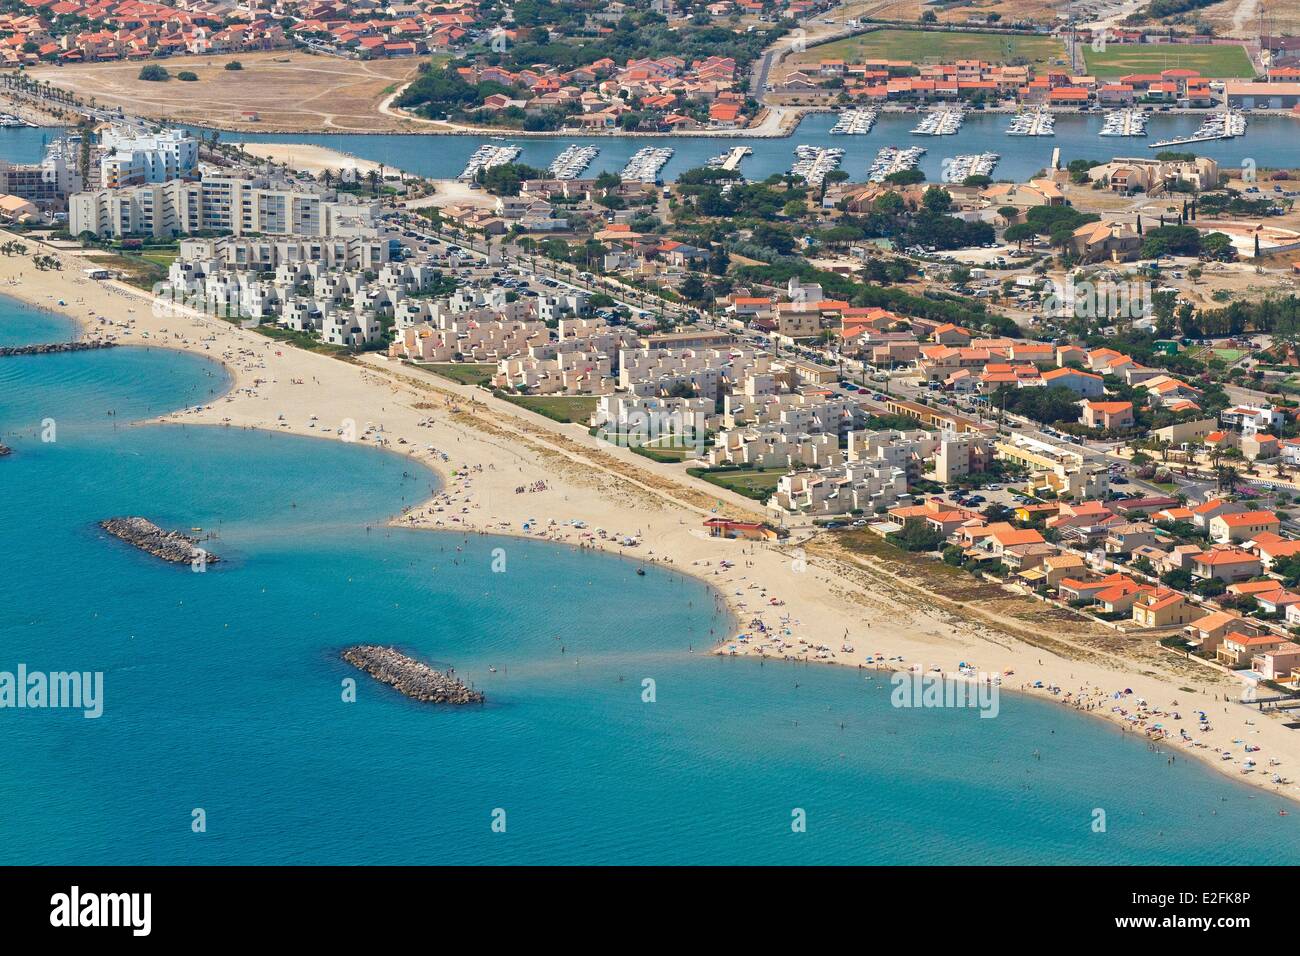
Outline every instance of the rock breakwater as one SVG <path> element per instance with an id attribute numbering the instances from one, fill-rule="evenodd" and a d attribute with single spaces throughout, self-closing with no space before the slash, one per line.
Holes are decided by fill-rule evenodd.
<path id="1" fill-rule="evenodd" d="M 444 674 L 421 662 L 406 656 L 393 649 L 375 645 L 356 645 L 344 649 L 341 654 L 343 659 L 376 679 L 393 687 L 406 696 L 424 702 L 458 704 L 481 703 L 485 700 L 484 694 L 470 688 L 457 678 Z"/>
<path id="2" fill-rule="evenodd" d="M 219 557 L 200 547 L 197 539 L 177 531 L 166 531 L 147 519 L 137 516 L 111 518 L 99 522 L 99 526 L 110 534 L 148 553 L 168 562 L 190 564 L 197 562 L 211 564 L 220 561 Z"/>
<path id="3" fill-rule="evenodd" d="M 79 341 L 18 346 L 8 346 L 0 347 L 0 357 L 52 354 L 113 348 L 117 346 L 116 342 L 100 340 L 83 340 Z"/>

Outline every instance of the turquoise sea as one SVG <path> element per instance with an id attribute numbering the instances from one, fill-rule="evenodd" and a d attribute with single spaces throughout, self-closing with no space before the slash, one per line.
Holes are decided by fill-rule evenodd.
<path id="1" fill-rule="evenodd" d="M 77 711 L 0 709 L 0 863 L 642 863 L 1157 864 L 1294 862 L 1300 845 L 1299 816 L 1279 817 L 1283 804 L 1185 759 L 1174 763 L 1108 724 L 1007 693 L 996 720 L 965 711 L 891 709 L 887 681 L 846 669 L 709 657 L 702 649 L 729 627 L 704 584 L 655 567 L 639 578 L 630 562 L 537 542 L 386 529 L 384 519 L 427 494 L 437 478 L 394 454 L 321 440 L 220 428 L 129 424 L 169 408 L 209 401 L 227 386 L 223 370 L 204 359 L 160 350 L 126 349 L 0 360 L 0 438 L 16 452 L 0 462 L 0 669 L 103 671 L 104 716 L 90 720 Z M 449 709 L 412 703 L 338 660 L 340 647 L 378 640 L 450 666 L 489 695 L 484 707 Z M 96 521 L 117 514 L 145 514 L 163 525 L 218 533 L 210 548 L 226 560 L 203 573 L 161 563 L 99 533 Z M 0 342 L 65 339 L 72 331 L 61 321 L 0 298 Z M 494 547 L 506 549 L 507 572 L 489 571 Z M 1106 810 L 1107 832 L 1092 833 L 1093 809 Z M 343 702 L 342 681 L 357 679 L 357 701 Z M 39 440 L 44 419 L 56 422 L 56 442 Z M 806 812 L 807 832 L 791 832 L 794 810 Z M 655 702 L 642 702 L 643 679 L 655 681 Z M 206 833 L 190 827 L 197 808 L 206 812 Z M 495 810 L 505 810 L 506 832 L 492 832 Z"/>

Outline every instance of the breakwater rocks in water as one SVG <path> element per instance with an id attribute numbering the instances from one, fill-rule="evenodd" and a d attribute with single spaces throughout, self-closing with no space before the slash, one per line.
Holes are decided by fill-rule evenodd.
<path id="1" fill-rule="evenodd" d="M 148 553 L 168 562 L 190 564 L 212 564 L 220 560 L 217 556 L 199 547 L 197 539 L 180 532 L 164 530 L 147 519 L 136 516 L 110 518 L 100 522 L 99 526 L 110 534 Z"/>
<path id="2" fill-rule="evenodd" d="M 458 704 L 483 703 L 485 699 L 484 693 L 468 688 L 461 680 L 442 673 L 393 649 L 375 645 L 357 645 L 343 649 L 342 658 L 376 679 L 390 685 L 406 696 L 424 702 Z"/>
<path id="3" fill-rule="evenodd" d="M 118 346 L 116 342 L 97 340 L 84 340 L 70 342 L 0 347 L 0 357 L 51 354 L 113 348 Z"/>

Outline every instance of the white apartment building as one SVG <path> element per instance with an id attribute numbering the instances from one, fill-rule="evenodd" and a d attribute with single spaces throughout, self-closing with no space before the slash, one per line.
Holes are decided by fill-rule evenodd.
<path id="1" fill-rule="evenodd" d="M 158 132 L 148 132 L 132 126 L 115 125 L 100 134 L 100 183 L 105 188 L 115 188 L 152 183 L 160 183 L 186 176 L 198 165 L 199 151 L 197 140 L 185 130 L 169 129 Z"/>
<path id="2" fill-rule="evenodd" d="M 314 263 L 332 269 L 380 271 L 382 282 L 383 270 L 389 267 L 389 244 L 385 238 L 360 236 L 275 239 L 228 237 L 185 239 L 180 242 L 177 263 L 203 263 L 207 272 L 222 269 L 264 272 L 277 270 L 283 266 L 295 267 Z M 392 267 L 408 272 L 425 267 L 393 263 Z"/>
<path id="3" fill-rule="evenodd" d="M 56 140 L 49 145 L 41 162 L 36 164 L 15 164 L 0 160 L 0 193 L 17 196 L 42 206 L 61 208 L 69 197 L 84 188 L 78 162 L 79 136 Z"/>
<path id="4" fill-rule="evenodd" d="M 757 468 L 826 468 L 843 464 L 845 456 L 839 445 L 838 435 L 833 432 L 814 434 L 789 430 L 782 425 L 772 423 L 725 430 L 718 434 L 708 456 L 710 465 L 747 465 Z"/>
<path id="5" fill-rule="evenodd" d="M 540 358 L 525 356 L 503 359 L 498 364 L 498 371 L 491 382 L 495 387 L 527 390 L 530 394 L 553 395 L 601 395 L 613 393 L 614 388 L 610 356 L 606 353 L 567 351 L 556 353 L 553 358 Z"/>
<path id="6" fill-rule="evenodd" d="M 421 362 L 439 362 L 470 361 L 482 363 L 494 363 L 510 356 L 517 355 L 548 340 L 548 330 L 542 322 L 503 319 L 498 321 L 453 321 L 443 327 L 427 324 L 399 328 L 394 341 L 389 347 L 389 355 Z"/>
<path id="7" fill-rule="evenodd" d="M 869 513 L 880 507 L 890 507 L 907 494 L 907 478 L 905 469 L 878 460 L 849 461 L 836 467 L 791 473 L 782 477 L 774 494 L 769 500 L 768 507 L 775 512 L 799 513 L 813 517 L 834 516 L 858 511 Z"/>
<path id="8" fill-rule="evenodd" d="M 372 314 L 363 315 L 341 311 L 335 311 L 324 316 L 320 331 L 322 340 L 328 344 L 357 349 L 378 343 L 382 337 L 382 326 L 378 317 Z"/>
<path id="9" fill-rule="evenodd" d="M 74 193 L 69 200 L 69 231 L 75 236 L 87 231 L 101 237 L 137 235 L 161 238 L 204 232 L 244 235 L 355 236 L 375 233 L 379 204 L 338 200 L 329 191 L 313 192 L 273 186 L 266 180 L 206 174 L 200 181 L 173 180 L 126 187 Z"/>
<path id="10" fill-rule="evenodd" d="M 701 396 L 715 397 L 723 387 L 734 388 L 752 373 L 770 371 L 770 357 L 751 349 L 657 348 L 623 349 L 619 356 L 619 389 L 643 396 L 665 395 L 676 389 L 689 389 Z"/>
<path id="11" fill-rule="evenodd" d="M 856 431 L 849 434 L 847 459 L 851 462 L 864 461 L 875 462 L 903 469 L 910 481 L 921 477 L 922 463 L 934 455 L 940 444 L 938 434 L 923 430 L 899 431 Z"/>
<path id="12" fill-rule="evenodd" d="M 960 481 L 969 474 L 983 472 L 992 456 L 992 451 L 985 437 L 970 433 L 957 433 L 946 431 L 942 435 L 934 457 L 935 466 L 933 476 L 935 481 L 946 484 Z"/>

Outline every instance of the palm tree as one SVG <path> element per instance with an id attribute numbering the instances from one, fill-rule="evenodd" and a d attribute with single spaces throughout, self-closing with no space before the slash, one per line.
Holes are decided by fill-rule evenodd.
<path id="1" fill-rule="evenodd" d="M 1236 468 L 1232 466 L 1226 466 L 1218 469 L 1217 476 L 1218 491 L 1232 493 L 1235 489 L 1237 480 L 1239 476 Z"/>

